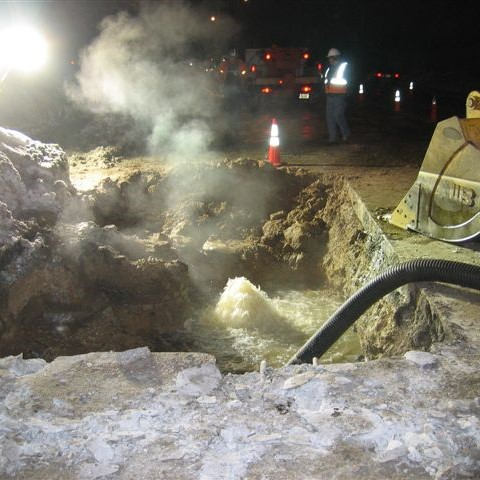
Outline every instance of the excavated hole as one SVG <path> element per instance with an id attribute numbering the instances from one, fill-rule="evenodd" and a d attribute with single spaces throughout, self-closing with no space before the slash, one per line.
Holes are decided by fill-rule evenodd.
<path id="1" fill-rule="evenodd" d="M 30 267 L 11 286 L 2 305 L 4 322 L 0 348 L 1 356 L 23 352 L 25 357 L 40 357 L 50 360 L 57 356 L 109 350 L 122 350 L 146 345 L 155 351 L 203 351 L 214 354 L 222 370 L 236 372 L 253 370 L 264 357 L 272 366 L 280 366 L 310 337 L 350 293 L 354 291 L 374 272 L 388 262 L 378 240 L 365 231 L 352 212 L 345 185 L 304 171 L 276 170 L 265 164 L 244 160 L 204 166 L 182 165 L 168 172 L 135 173 L 123 179 L 107 178 L 98 189 L 86 192 L 80 205 L 66 209 L 59 222 L 42 231 L 44 246 L 30 255 Z M 433 313 L 421 315 L 422 325 L 413 325 L 394 317 L 399 307 L 409 305 L 415 311 L 415 296 L 410 290 L 393 296 L 373 309 L 374 325 L 359 329 L 363 352 L 371 356 L 390 354 L 412 347 L 412 338 L 420 340 L 423 348 L 441 335 Z M 359 339 L 352 329 L 321 361 L 352 361 L 362 357 Z M 422 304 L 425 313 L 430 308 Z"/>

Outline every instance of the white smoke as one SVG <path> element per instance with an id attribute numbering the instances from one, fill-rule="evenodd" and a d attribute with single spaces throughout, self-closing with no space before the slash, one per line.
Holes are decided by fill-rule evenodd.
<path id="1" fill-rule="evenodd" d="M 82 53 L 76 84 L 68 87 L 68 93 L 79 105 L 101 114 L 121 114 L 131 117 L 136 124 L 131 126 L 148 132 L 148 146 L 151 153 L 167 153 L 184 158 L 193 157 L 206 149 L 211 139 L 211 121 L 215 119 L 218 108 L 218 84 L 214 74 L 207 72 L 194 61 L 192 66 L 190 61 L 193 55 L 209 57 L 218 55 L 225 51 L 228 40 L 237 30 L 237 26 L 227 17 L 212 23 L 206 11 L 194 9 L 181 0 L 167 0 L 160 3 L 145 3 L 136 17 L 124 12 L 104 19 L 100 26 L 100 34 Z"/>

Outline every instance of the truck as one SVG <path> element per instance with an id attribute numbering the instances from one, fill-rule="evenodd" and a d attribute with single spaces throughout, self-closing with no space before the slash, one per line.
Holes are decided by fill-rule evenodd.
<path id="1" fill-rule="evenodd" d="M 246 83 L 248 94 L 255 100 L 259 101 L 270 98 L 282 99 L 290 101 L 294 100 L 304 103 L 310 103 L 318 101 L 323 85 L 323 65 L 318 62 L 314 62 L 308 49 L 299 47 L 282 47 L 274 46 L 267 48 L 246 48 L 245 53 L 245 62 L 247 73 Z"/>

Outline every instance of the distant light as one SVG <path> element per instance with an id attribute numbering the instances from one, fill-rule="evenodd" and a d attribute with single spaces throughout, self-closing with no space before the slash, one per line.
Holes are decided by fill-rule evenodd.
<path id="1" fill-rule="evenodd" d="M 364 92 L 364 88 L 363 84 L 360 84 L 359 87 L 359 94 L 363 94 Z"/>
<path id="2" fill-rule="evenodd" d="M 270 94 L 272 91 L 272 89 L 268 87 L 264 87 L 261 89 L 261 93 L 266 94 Z"/>
<path id="3" fill-rule="evenodd" d="M 308 54 L 307 52 L 303 54 L 303 58 L 304 60 L 308 60 L 310 56 L 309 53 Z"/>
<path id="4" fill-rule="evenodd" d="M 413 90 L 414 88 L 414 86 L 413 82 L 410 82 L 409 85 L 409 90 Z"/>
<path id="5" fill-rule="evenodd" d="M 47 44 L 44 38 L 35 30 L 27 26 L 16 26 L 4 31 L 0 32 L 0 66 L 9 69 L 14 69 L 26 72 L 32 72 L 38 70 L 46 63 L 47 57 Z"/>
<path id="6" fill-rule="evenodd" d="M 215 16 L 211 16 L 210 19 L 213 23 L 214 22 L 216 21 L 216 17 Z"/>
<path id="7" fill-rule="evenodd" d="M 279 79 L 281 80 L 278 80 L 278 84 L 281 85 L 283 85 L 284 82 L 283 79 Z"/>
<path id="8" fill-rule="evenodd" d="M 305 93 L 308 93 L 312 91 L 312 87 L 308 85 L 305 85 L 301 87 L 301 91 Z"/>
<path id="9" fill-rule="evenodd" d="M 400 74 L 399 73 L 395 73 L 394 76 L 396 78 L 400 78 Z"/>
<path id="10" fill-rule="evenodd" d="M 265 56 L 265 60 L 269 61 L 270 59 L 271 61 L 272 55 L 270 53 L 266 53 Z"/>
<path id="11" fill-rule="evenodd" d="M 256 65 L 252 65 L 250 70 L 251 70 L 252 73 L 255 73 L 256 71 Z"/>
<path id="12" fill-rule="evenodd" d="M 398 90 L 396 90 L 395 95 L 395 102 L 400 102 L 400 91 Z"/>
<path id="13" fill-rule="evenodd" d="M 322 70 L 323 65 L 320 63 L 318 63 L 317 66 L 317 70 L 320 71 Z"/>
<path id="14" fill-rule="evenodd" d="M 438 120 L 438 116 L 437 107 L 436 97 L 433 97 L 432 100 L 430 111 L 430 121 L 435 122 L 439 121 Z"/>
<path id="15" fill-rule="evenodd" d="M 378 72 L 374 75 L 378 78 L 382 78 L 384 75 L 382 74 L 384 73 Z"/>

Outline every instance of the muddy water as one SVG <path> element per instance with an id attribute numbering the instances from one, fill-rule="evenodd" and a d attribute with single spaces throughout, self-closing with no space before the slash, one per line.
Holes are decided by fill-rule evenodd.
<path id="1" fill-rule="evenodd" d="M 342 299 L 336 297 L 331 291 L 313 290 L 295 291 L 291 290 L 277 291 L 269 296 L 258 287 L 241 277 L 229 281 L 216 305 L 187 322 L 185 335 L 189 338 L 190 349 L 210 353 L 216 357 L 218 366 L 222 371 L 238 373 L 258 369 L 261 361 L 265 358 L 270 366 L 277 367 L 283 366 L 305 342 L 336 310 L 342 304 Z M 322 358 L 321 362 L 336 362 L 355 361 L 361 353 L 360 346 L 356 335 L 351 328 Z"/>

